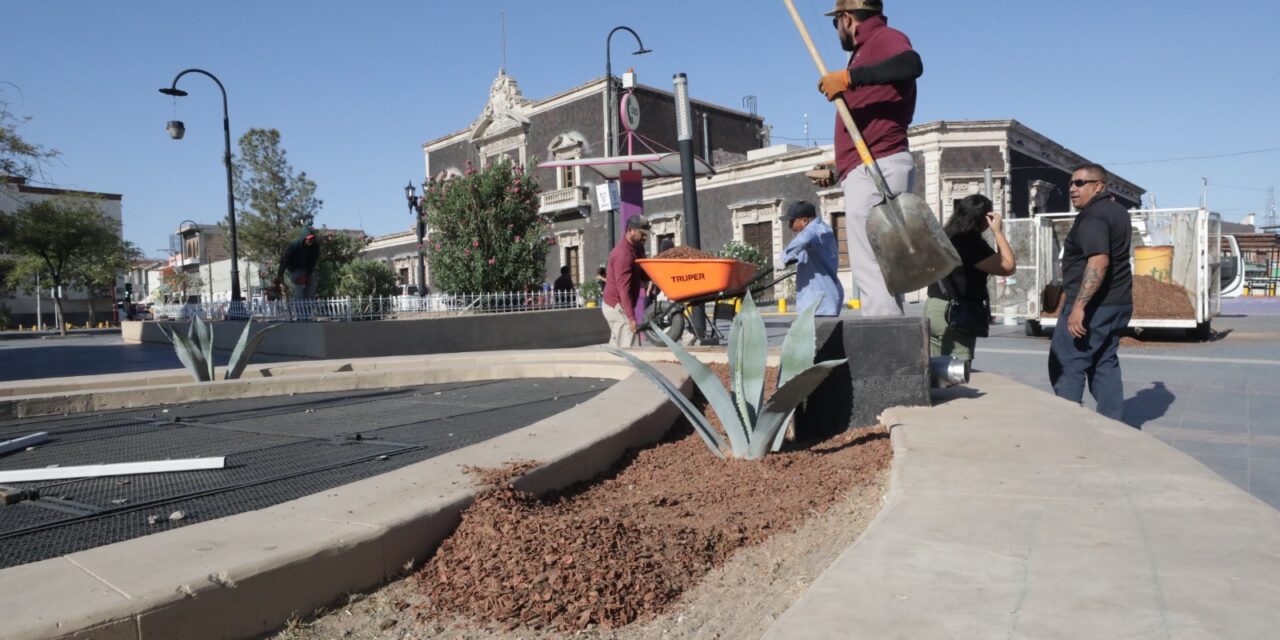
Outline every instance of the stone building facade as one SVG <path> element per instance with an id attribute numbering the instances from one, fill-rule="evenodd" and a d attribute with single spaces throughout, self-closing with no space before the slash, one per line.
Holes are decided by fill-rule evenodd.
<path id="1" fill-rule="evenodd" d="M 489 99 L 477 120 L 467 128 L 423 144 L 426 175 L 437 179 L 462 174 L 467 163 L 482 168 L 503 155 L 528 167 L 547 160 L 604 157 L 606 79 L 597 79 L 555 96 L 536 101 L 523 97 L 514 78 L 500 71 L 491 88 Z M 548 281 L 555 279 L 561 266 L 569 265 L 575 282 L 580 283 L 594 274 L 596 266 L 604 262 L 608 253 L 607 220 L 597 206 L 593 187 L 604 181 L 588 167 L 534 170 L 541 187 L 540 212 L 550 217 L 557 248 L 547 256 Z M 768 140 L 762 117 L 694 100 L 692 106 L 695 135 L 694 153 L 715 167 L 746 158 L 748 152 L 763 147 Z M 640 84 L 633 91 L 642 112 L 634 153 L 676 149 L 675 101 L 672 92 Z M 619 154 L 627 154 L 627 147 L 620 142 Z"/>
<path id="2" fill-rule="evenodd" d="M 816 165 L 834 163 L 832 146 L 769 145 L 764 118 L 694 100 L 695 153 L 713 165 L 716 174 L 697 179 L 701 248 L 714 251 L 732 239 L 755 245 L 776 262 L 793 233 L 779 219 L 788 202 L 799 199 L 813 201 L 836 232 L 841 249 L 841 278 L 850 297 L 857 296 L 848 271 L 843 194 L 839 188 L 815 188 L 804 174 Z M 1013 119 L 982 121 L 938 121 L 911 127 L 908 137 L 916 165 L 915 191 L 945 223 L 960 198 L 985 191 L 986 170 L 990 168 L 994 206 L 1012 219 L 1050 211 L 1069 211 L 1067 186 L 1072 168 L 1088 159 Z M 589 158 L 603 156 L 605 79 L 601 78 L 541 101 L 524 99 L 513 79 L 500 72 L 480 117 L 468 128 L 423 144 L 427 176 L 439 178 L 462 174 L 467 162 L 480 167 L 503 155 L 528 165 L 547 159 Z M 593 190 L 602 179 L 587 167 L 536 170 L 542 189 L 541 212 L 551 217 L 557 249 L 548 256 L 547 273 L 550 281 L 562 265 L 568 265 L 576 282 L 581 282 L 608 258 L 607 217 L 597 209 Z M 683 189 L 679 177 L 646 181 L 644 207 L 655 228 L 648 248 L 651 256 L 665 237 L 684 246 Z M 676 147 L 675 100 L 670 92 L 641 85 L 636 90 L 642 108 L 640 134 L 668 148 Z M 1139 186 L 1113 174 L 1109 185 L 1116 198 L 1127 207 L 1138 207 L 1144 192 Z"/>

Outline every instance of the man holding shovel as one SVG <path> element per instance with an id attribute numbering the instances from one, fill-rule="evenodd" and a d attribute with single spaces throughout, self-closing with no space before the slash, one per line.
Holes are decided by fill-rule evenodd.
<path id="1" fill-rule="evenodd" d="M 921 59 L 903 33 L 888 27 L 881 0 L 836 0 L 835 9 L 828 13 L 844 50 L 852 53 L 847 68 L 823 75 L 818 88 L 829 100 L 844 100 L 861 130 L 863 139 L 879 166 L 889 189 L 898 194 L 910 192 L 914 176 L 914 160 L 909 150 L 907 132 L 913 118 L 916 102 L 916 80 L 924 73 Z M 835 139 L 836 168 L 814 178 L 816 185 L 825 187 L 839 182 L 844 190 L 850 263 L 853 280 L 859 291 L 862 316 L 894 316 L 903 314 L 901 300 L 890 292 L 868 238 L 866 222 L 871 209 L 884 200 L 868 168 L 863 163 L 852 135 L 837 117 Z"/>

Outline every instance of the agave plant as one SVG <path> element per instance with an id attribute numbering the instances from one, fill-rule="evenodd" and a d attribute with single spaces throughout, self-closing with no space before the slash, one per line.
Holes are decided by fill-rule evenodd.
<path id="1" fill-rule="evenodd" d="M 160 330 L 173 344 L 178 357 L 197 382 L 208 382 L 215 379 L 215 363 L 213 355 L 213 328 L 200 317 L 194 317 L 191 322 L 185 336 L 175 329 L 171 332 L 160 326 Z M 252 355 L 267 332 L 281 325 L 269 325 L 250 337 L 252 317 L 246 323 L 235 348 L 232 353 L 224 374 L 224 380 L 238 379 L 247 365 Z"/>
<path id="2" fill-rule="evenodd" d="M 728 441 L 728 454 L 734 458 L 759 459 L 781 447 L 785 434 L 784 426 L 794 411 L 828 375 L 832 369 L 845 363 L 847 359 L 831 360 L 815 364 L 816 336 L 814 318 L 817 302 L 800 313 L 784 338 L 775 394 L 766 402 L 763 398 L 768 346 L 764 322 L 750 296 L 745 296 L 741 312 L 736 315 L 730 332 L 728 349 L 731 389 L 727 389 L 714 372 L 662 332 L 653 332 L 672 352 L 685 368 L 724 426 Z M 624 358 L 662 389 L 693 425 L 695 430 L 715 455 L 722 458 L 726 456 L 726 439 L 711 425 L 704 414 L 669 380 L 648 363 L 620 349 L 609 347 L 609 352 Z"/>

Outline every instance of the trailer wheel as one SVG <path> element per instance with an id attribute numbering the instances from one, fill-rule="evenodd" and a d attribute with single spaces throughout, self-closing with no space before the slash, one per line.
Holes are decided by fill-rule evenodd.
<path id="1" fill-rule="evenodd" d="M 1212 338 L 1213 332 L 1211 326 L 1211 321 L 1206 321 L 1197 324 L 1196 328 L 1188 330 L 1188 332 L 1193 339 L 1203 342 L 1207 342 Z"/>
<path id="2" fill-rule="evenodd" d="M 1029 337 L 1041 337 L 1043 334 L 1040 322 L 1035 320 L 1027 320 L 1024 325 L 1025 334 Z"/>

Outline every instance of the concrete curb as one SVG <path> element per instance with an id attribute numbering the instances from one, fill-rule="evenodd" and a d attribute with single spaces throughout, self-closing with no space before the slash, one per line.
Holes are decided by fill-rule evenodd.
<path id="1" fill-rule="evenodd" d="M 882 415 L 890 425 L 895 456 L 887 502 L 871 524 L 767 631 L 765 639 L 904 638 L 1142 638 L 1237 638 L 1243 640 L 1275 636 L 1275 603 L 1280 601 L 1280 512 L 1216 475 L 1195 460 L 1147 434 L 1036 389 L 999 376 L 978 373 L 969 387 L 940 390 L 931 408 L 893 408 Z"/>
<path id="2" fill-rule="evenodd" d="M 27 603 L 11 609 L 0 623 L 0 637 L 15 640 L 43 638 L 182 638 L 187 639 L 256 637 L 280 627 L 290 616 L 305 615 L 347 593 L 370 589 L 427 557 L 456 526 L 460 513 L 478 493 L 463 466 L 497 467 L 516 459 L 536 459 L 542 464 L 515 482 L 519 488 L 540 493 L 585 480 L 608 468 L 625 450 L 658 440 L 678 416 L 678 410 L 630 367 L 603 363 L 545 361 L 503 365 L 488 364 L 470 369 L 477 376 L 496 374 L 509 377 L 580 375 L 620 378 L 619 382 L 590 401 L 515 432 L 388 473 L 280 505 L 0 571 L 0 601 Z M 300 376 L 289 382 L 303 382 L 314 392 L 317 382 L 340 378 L 349 384 L 366 375 L 383 387 L 389 376 L 420 376 L 408 385 L 430 382 L 430 372 L 421 369 L 334 376 Z M 679 366 L 658 365 L 687 391 L 690 385 Z M 446 370 L 456 378 L 469 370 L 460 365 Z"/>

